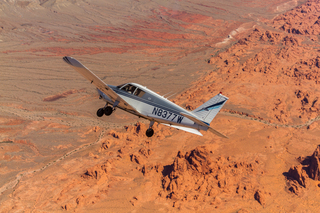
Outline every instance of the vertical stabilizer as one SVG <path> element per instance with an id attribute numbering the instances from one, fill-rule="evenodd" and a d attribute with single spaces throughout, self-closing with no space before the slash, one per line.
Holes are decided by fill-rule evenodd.
<path id="1" fill-rule="evenodd" d="M 221 94 L 219 94 L 217 95 L 196 109 L 192 111 L 192 113 L 201 119 L 206 123 L 209 125 L 210 123 L 214 118 L 226 102 L 229 99 Z"/>

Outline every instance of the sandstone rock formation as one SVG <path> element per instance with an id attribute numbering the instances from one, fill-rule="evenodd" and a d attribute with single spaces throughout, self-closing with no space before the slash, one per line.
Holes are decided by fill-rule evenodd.
<path id="1" fill-rule="evenodd" d="M 310 158 L 309 161 L 310 163 L 308 167 L 308 171 L 309 177 L 313 179 L 314 180 L 320 180 L 320 165 L 319 161 L 320 157 L 320 144 L 316 149 L 313 154 Z"/>
<path id="2" fill-rule="evenodd" d="M 265 196 L 263 192 L 259 190 L 257 190 L 254 195 L 255 200 L 257 200 L 261 205 L 265 206 L 266 202 L 265 200 Z"/>
<path id="3" fill-rule="evenodd" d="M 286 176 L 288 180 L 288 183 L 287 181 L 289 191 L 290 191 L 295 194 L 300 194 L 302 190 L 301 186 L 305 188 L 307 187 L 308 181 L 308 176 L 302 165 L 297 165 L 299 166 L 292 166 Z"/>
<path id="4" fill-rule="evenodd" d="M 219 157 L 215 160 L 211 160 L 210 153 L 203 145 L 193 150 L 184 154 L 179 151 L 172 165 L 164 166 L 162 181 L 163 192 L 159 194 L 161 197 L 165 197 L 174 201 L 176 205 L 181 202 L 186 202 L 191 200 L 202 201 L 209 201 L 213 205 L 219 206 L 221 202 L 221 197 L 227 196 L 229 199 L 233 197 L 239 197 L 243 199 L 251 199 L 255 198 L 261 205 L 265 205 L 265 198 L 256 182 L 251 177 L 257 174 L 259 170 L 259 164 L 256 162 L 253 163 L 233 161 L 228 158 L 227 159 Z M 241 181 L 245 178 L 246 182 Z"/>
<path id="5" fill-rule="evenodd" d="M 275 18 L 273 21 L 275 27 L 280 29 L 289 33 L 300 35 L 305 35 L 309 36 L 313 39 L 318 40 L 316 36 L 320 33 L 320 27 L 319 12 L 320 4 L 319 0 L 308 0 L 307 3 L 295 8 L 292 10 Z"/>
<path id="6" fill-rule="evenodd" d="M 311 119 L 316 118 L 320 111 L 318 100 L 318 94 L 313 92 L 313 88 L 316 88 L 319 82 L 319 60 L 320 56 L 319 51 L 315 47 L 319 44 L 307 42 L 308 38 L 300 36 L 295 33 L 282 32 L 278 30 L 267 30 L 257 25 L 250 33 L 225 51 L 213 55 L 209 62 L 212 66 L 214 71 L 210 72 L 207 76 L 197 81 L 194 86 L 178 97 L 178 103 L 185 104 L 187 108 L 194 109 L 208 99 L 212 94 L 220 91 L 224 94 L 229 97 L 229 101 L 224 110 L 229 111 L 228 104 L 235 111 L 244 111 L 235 109 L 245 109 L 247 114 L 253 117 L 270 122 L 287 125 L 301 125 Z M 283 22 L 302 27 L 308 26 L 311 19 L 318 19 L 317 13 L 319 6 L 318 1 L 308 1 L 307 3 L 293 10 L 275 18 L 272 23 L 266 23 L 280 29 L 278 25 Z M 317 31 L 308 30 L 309 36 L 318 36 Z M 265 104 L 258 97 L 263 97 L 268 100 L 269 104 Z M 311 27 L 320 29 L 320 25 L 315 24 Z M 204 96 L 199 94 L 208 94 Z"/>
<path id="7" fill-rule="evenodd" d="M 110 169 L 110 162 L 108 161 L 104 162 L 106 163 L 96 165 L 92 167 L 87 169 L 87 171 L 81 176 L 84 178 L 93 178 L 98 180 L 104 177 L 106 177 L 108 169 Z"/>
<path id="8" fill-rule="evenodd" d="M 286 175 L 285 175 L 288 181 L 288 183 L 287 181 L 289 191 L 290 191 L 296 194 L 301 194 L 302 189 L 301 187 L 307 188 L 309 184 L 309 178 L 318 181 L 320 180 L 319 176 L 320 172 L 319 163 L 319 157 L 320 145 L 318 145 L 312 156 L 303 157 L 299 157 L 298 159 L 301 163 L 300 165 L 294 166 L 291 167 Z"/>

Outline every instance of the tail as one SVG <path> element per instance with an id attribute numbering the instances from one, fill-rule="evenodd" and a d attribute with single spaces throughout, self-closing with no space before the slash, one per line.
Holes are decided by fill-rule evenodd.
<path id="1" fill-rule="evenodd" d="M 223 94 L 219 94 L 217 95 L 196 109 L 191 112 L 207 124 L 209 125 L 214 118 L 224 105 L 228 99 L 228 98 L 222 95 Z"/>

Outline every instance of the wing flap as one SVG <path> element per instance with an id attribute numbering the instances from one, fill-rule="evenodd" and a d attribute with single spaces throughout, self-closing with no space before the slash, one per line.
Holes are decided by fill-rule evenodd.
<path id="1" fill-rule="evenodd" d="M 180 114 L 186 117 L 191 120 L 197 124 L 200 124 L 198 125 L 209 127 L 209 125 L 194 117 L 185 113 L 181 112 L 180 113 Z"/>
<path id="2" fill-rule="evenodd" d="M 87 68 L 78 61 L 75 59 L 71 57 L 66 56 L 62 58 L 64 59 L 63 60 L 73 68 L 85 78 L 91 82 L 91 84 L 95 85 L 98 89 L 108 96 L 113 102 L 117 101 L 119 102 L 119 106 L 126 109 L 136 111 L 133 107 L 124 100 L 106 84 L 97 76 Z"/>
<path id="3" fill-rule="evenodd" d="M 188 132 L 201 136 L 203 136 L 200 132 L 199 130 L 192 128 L 181 126 L 175 125 L 174 126 L 175 122 L 171 122 L 167 120 L 152 116 L 153 115 L 147 115 L 147 117 L 151 120 L 155 121 L 164 125 L 178 129 Z"/>
<path id="4" fill-rule="evenodd" d="M 170 127 L 174 127 L 174 128 L 178 129 L 191 133 L 201 136 L 204 136 L 200 133 L 201 132 L 197 130 L 192 128 L 185 127 L 173 125 L 166 124 L 162 123 L 162 124 Z"/>

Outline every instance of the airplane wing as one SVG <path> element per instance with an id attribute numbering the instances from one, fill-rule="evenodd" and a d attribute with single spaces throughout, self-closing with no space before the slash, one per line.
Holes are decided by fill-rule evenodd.
<path id="1" fill-rule="evenodd" d="M 173 125 L 169 125 L 169 124 L 162 123 L 162 124 L 170 127 L 174 127 L 174 128 L 182 130 L 188 132 L 201 136 L 203 136 L 200 131 L 197 130 L 192 128 L 185 127 Z"/>
<path id="2" fill-rule="evenodd" d="M 192 116 L 191 116 L 188 114 L 181 112 L 180 113 L 180 114 L 186 117 L 191 120 L 197 124 L 201 125 L 202 126 L 207 126 L 208 128 L 208 125 L 200 120 Z"/>
<path id="3" fill-rule="evenodd" d="M 79 73 L 88 80 L 94 85 L 101 91 L 109 97 L 114 102 L 119 102 L 118 106 L 127 110 L 129 110 L 137 112 L 138 111 L 134 108 L 124 100 L 106 84 L 97 76 L 87 68 L 78 61 L 75 59 L 71 57 L 66 56 L 62 59 L 67 63 Z"/>
<path id="4" fill-rule="evenodd" d="M 147 115 L 147 117 L 151 120 L 153 120 L 164 125 L 172 127 L 188 132 L 198 135 L 203 136 L 200 132 L 199 130 L 191 128 L 180 126 L 172 124 L 169 124 L 167 120 L 156 117 L 155 117 L 152 115 Z M 188 118 L 198 124 L 204 126 L 208 127 L 208 130 L 217 135 L 224 138 L 228 138 L 228 137 L 221 133 L 209 126 L 204 123 L 196 118 L 189 115 L 185 113 L 181 112 L 180 113 L 180 114 Z"/>
<path id="5" fill-rule="evenodd" d="M 152 115 L 147 115 L 148 118 L 146 119 L 149 119 L 164 125 L 175 128 L 181 130 L 192 133 L 198 135 L 203 136 L 200 132 L 199 130 L 195 129 L 182 126 L 175 125 L 170 123 L 168 123 L 168 120 L 162 119 L 158 117 L 156 117 Z"/>
<path id="6" fill-rule="evenodd" d="M 208 130 L 217 135 L 224 138 L 228 138 L 228 137 L 214 129 L 205 123 L 198 119 L 192 116 L 182 112 L 180 112 L 180 114 L 186 117 L 191 120 L 197 124 L 199 124 L 199 125 L 208 127 Z"/>

